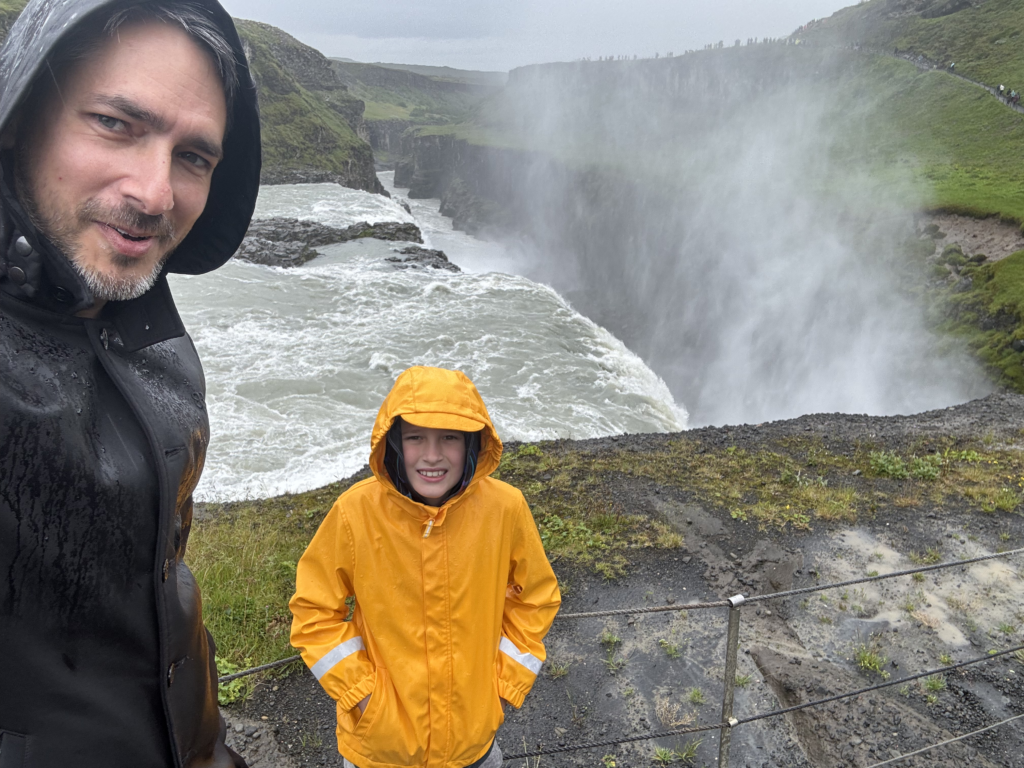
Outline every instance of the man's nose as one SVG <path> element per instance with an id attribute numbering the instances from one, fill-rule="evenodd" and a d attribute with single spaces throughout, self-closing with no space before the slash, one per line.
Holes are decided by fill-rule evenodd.
<path id="1" fill-rule="evenodd" d="M 172 160 L 170 153 L 164 148 L 155 146 L 143 148 L 133 159 L 133 166 L 129 171 L 122 186 L 122 193 L 137 210 L 147 215 L 158 215 L 166 213 L 174 207 L 174 196 L 171 182 Z"/>

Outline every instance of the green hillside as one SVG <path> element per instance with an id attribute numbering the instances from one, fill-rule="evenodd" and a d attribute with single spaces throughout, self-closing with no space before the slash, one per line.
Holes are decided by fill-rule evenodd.
<path id="1" fill-rule="evenodd" d="M 466 119 L 472 109 L 481 99 L 497 90 L 494 86 L 483 86 L 452 79 L 441 79 L 395 68 L 333 59 L 331 63 L 334 70 L 351 93 L 366 103 L 365 119 L 369 121 L 390 120 L 402 120 L 420 124 L 452 123 Z"/>
<path id="2" fill-rule="evenodd" d="M 841 10 L 829 18 L 813 23 L 808 29 L 795 34 L 809 43 L 846 45 L 854 42 L 883 51 L 912 51 L 944 66 L 955 61 L 957 73 L 991 85 L 1004 83 L 1009 87 L 1024 88 L 1024 49 L 1021 45 L 1021 35 L 1024 30 L 1024 2 L 1020 0 L 990 0 L 980 3 L 971 3 L 954 0 L 872 0 Z"/>
<path id="3" fill-rule="evenodd" d="M 329 62 L 323 55 L 280 30 L 267 24 L 246 20 L 236 20 L 259 94 L 263 135 L 264 182 L 337 181 L 347 186 L 379 192 L 381 188 L 375 175 L 372 148 L 356 134 L 362 119 L 363 103 L 351 95 L 332 70 Z"/>

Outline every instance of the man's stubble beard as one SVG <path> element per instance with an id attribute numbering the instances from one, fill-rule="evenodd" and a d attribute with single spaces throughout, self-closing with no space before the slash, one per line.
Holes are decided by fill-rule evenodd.
<path id="1" fill-rule="evenodd" d="M 100 301 L 125 301 L 141 297 L 155 285 L 166 262 L 178 244 L 173 225 L 162 215 L 155 216 L 141 213 L 126 203 L 116 208 L 106 207 L 94 198 L 89 199 L 72 214 L 58 212 L 47 219 L 42 216 L 30 182 L 23 170 L 24 162 L 17 162 L 15 173 L 17 196 L 31 223 L 48 241 L 64 255 L 91 292 L 94 299 Z M 126 275 L 120 273 L 135 266 L 135 260 L 109 247 L 105 254 L 117 271 L 111 276 L 89 265 L 80 250 L 79 237 L 96 220 L 113 224 L 128 230 L 142 231 L 156 238 L 158 245 L 168 249 L 149 273 L 142 275 Z"/>

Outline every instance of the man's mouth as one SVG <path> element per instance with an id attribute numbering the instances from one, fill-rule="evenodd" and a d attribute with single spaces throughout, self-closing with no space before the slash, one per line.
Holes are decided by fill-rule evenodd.
<path id="1" fill-rule="evenodd" d="M 134 235 L 129 232 L 111 224 L 104 224 L 115 231 L 120 235 L 126 239 L 134 242 L 138 242 L 151 239 L 154 235 L 148 235 L 144 234 L 140 235 Z"/>

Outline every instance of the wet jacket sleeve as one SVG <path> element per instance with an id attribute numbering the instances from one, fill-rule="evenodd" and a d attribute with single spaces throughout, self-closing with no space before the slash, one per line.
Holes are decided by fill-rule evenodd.
<path id="1" fill-rule="evenodd" d="M 543 642 L 560 605 L 560 595 L 556 578 L 551 568 L 529 509 L 523 499 L 514 528 L 509 569 L 509 577 L 504 607 L 497 665 L 499 695 L 518 708 L 531 688 L 547 655 Z"/>
<path id="2" fill-rule="evenodd" d="M 372 691 L 376 671 L 366 651 L 356 606 L 352 575 L 354 556 L 353 537 L 341 511 L 340 499 L 331 510 L 297 564 L 296 591 L 289 604 L 293 617 L 290 643 L 299 650 L 303 659 L 328 694 L 337 701 L 341 710 L 350 710 Z"/>

